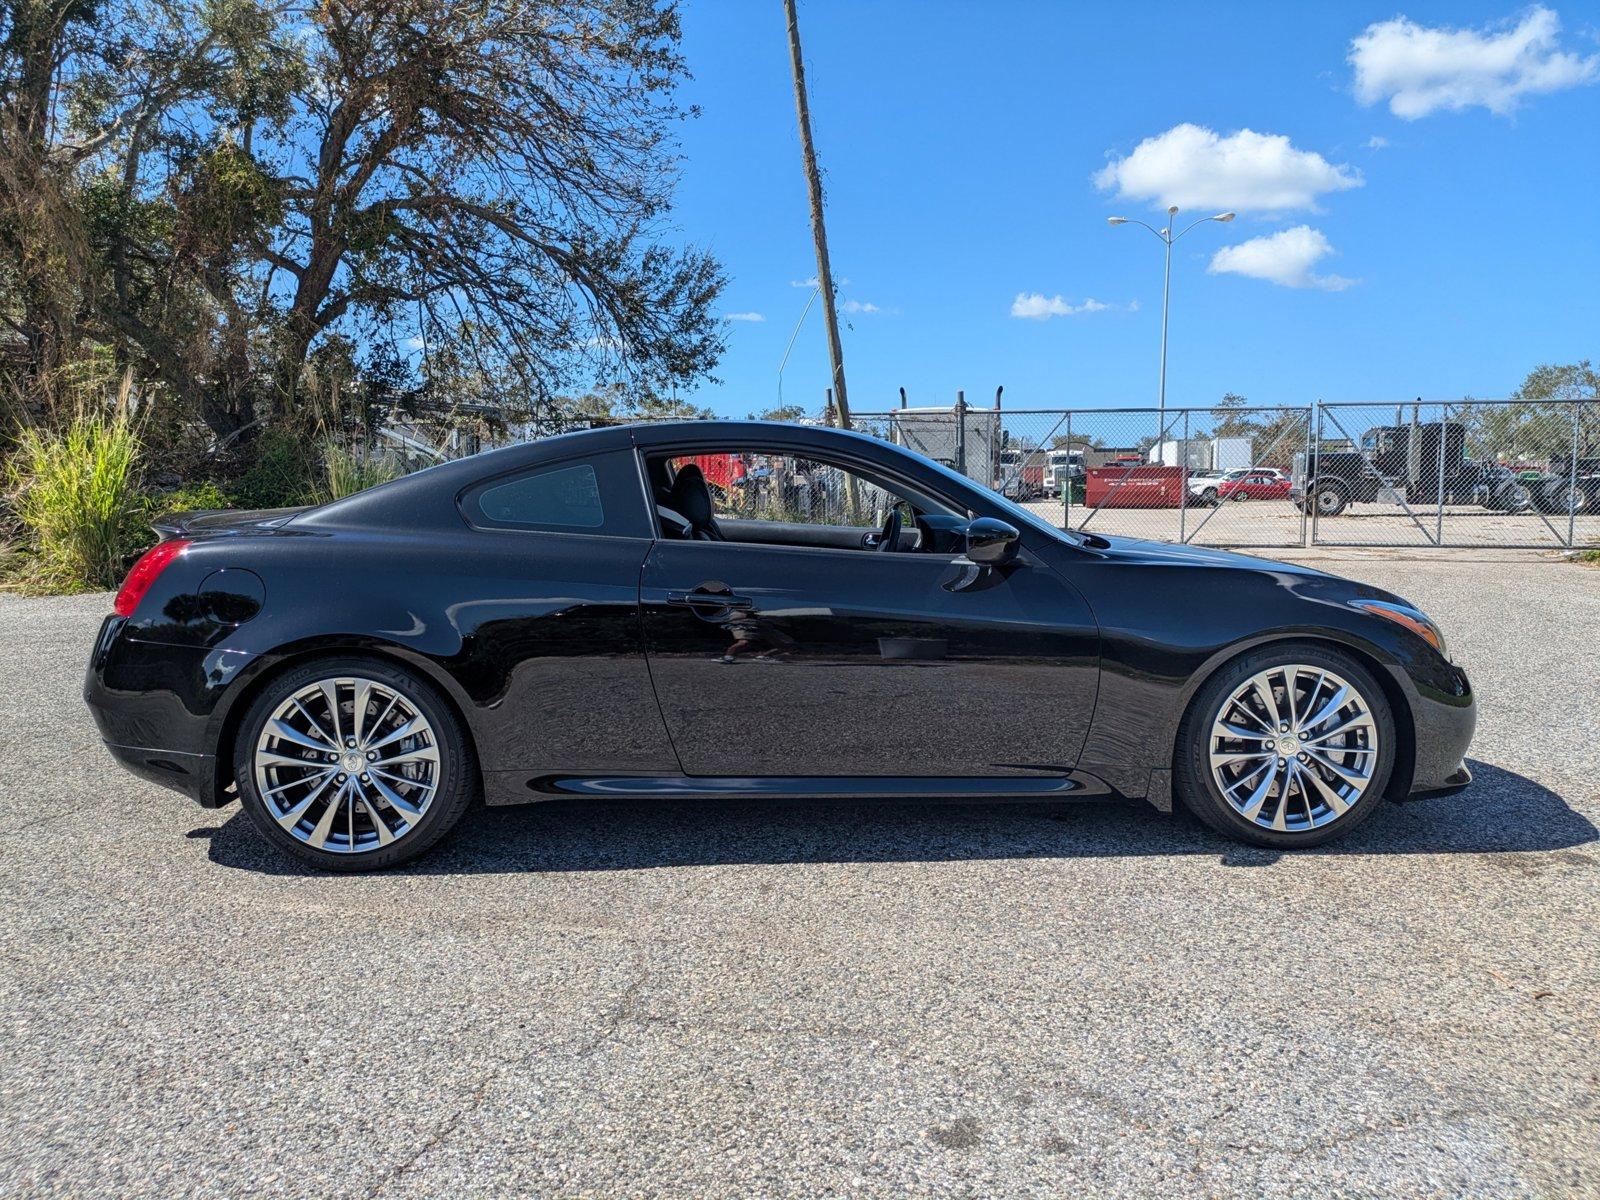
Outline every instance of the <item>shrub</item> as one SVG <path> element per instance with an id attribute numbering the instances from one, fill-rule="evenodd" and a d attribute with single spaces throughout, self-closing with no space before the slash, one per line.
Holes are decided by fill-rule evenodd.
<path id="1" fill-rule="evenodd" d="M 339 499 L 399 477 L 405 472 L 385 460 L 359 456 L 341 445 L 330 443 L 323 448 L 325 483 L 320 499 L 325 501 Z"/>
<path id="2" fill-rule="evenodd" d="M 39 586 L 64 590 L 111 588 L 120 584 L 128 557 L 149 540 L 143 498 L 139 489 L 140 441 L 132 420 L 124 416 L 80 415 L 59 431 L 23 429 L 6 475 L 15 496 L 15 511 L 33 549 L 30 574 Z"/>
<path id="3" fill-rule="evenodd" d="M 232 490 L 231 498 L 238 507 L 249 509 L 291 507 L 315 502 L 319 486 L 315 453 L 307 439 L 286 428 L 270 427 L 261 432 L 252 446 L 253 461 Z"/>
<path id="4" fill-rule="evenodd" d="M 149 496 L 148 511 L 155 516 L 184 512 L 225 509 L 233 506 L 233 500 L 214 481 L 207 480 L 188 484 L 169 492 Z"/>

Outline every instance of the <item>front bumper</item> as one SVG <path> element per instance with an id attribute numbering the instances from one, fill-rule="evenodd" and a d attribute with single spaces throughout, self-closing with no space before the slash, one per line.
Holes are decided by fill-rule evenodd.
<path id="1" fill-rule="evenodd" d="M 1465 759 L 1475 730 L 1477 712 L 1476 699 L 1463 669 L 1439 657 L 1428 669 L 1415 663 L 1410 676 L 1413 694 L 1410 698 L 1415 735 L 1410 785 L 1398 799 L 1412 800 L 1458 793 L 1470 784 L 1472 776 Z"/>

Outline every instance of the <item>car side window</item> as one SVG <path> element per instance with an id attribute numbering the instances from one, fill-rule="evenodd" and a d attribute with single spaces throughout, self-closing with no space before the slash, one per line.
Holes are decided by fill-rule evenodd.
<path id="1" fill-rule="evenodd" d="M 597 476 L 591 463 L 581 463 L 535 473 L 485 489 L 478 497 L 478 505 L 483 517 L 497 524 L 544 525 L 591 529 L 602 527 L 605 517 Z"/>
<path id="2" fill-rule="evenodd" d="M 965 527 L 962 514 L 934 496 L 843 463 L 777 449 L 757 446 L 661 454 L 646 459 L 646 473 L 664 538 L 863 551 L 877 551 L 886 533 L 893 531 L 898 552 L 959 553 L 959 529 Z"/>
<path id="3" fill-rule="evenodd" d="M 835 526 L 878 526 L 891 508 L 904 501 L 902 497 L 846 468 L 810 458 L 787 454 L 754 451 L 675 456 L 668 460 L 670 476 L 674 480 L 686 465 L 698 468 L 710 494 L 713 513 L 718 520 Z"/>
<path id="4" fill-rule="evenodd" d="M 463 495 L 462 508 L 470 524 L 483 527 L 630 537 L 651 537 L 649 520 L 633 456 L 628 452 L 614 452 L 554 463 L 478 485 Z"/>

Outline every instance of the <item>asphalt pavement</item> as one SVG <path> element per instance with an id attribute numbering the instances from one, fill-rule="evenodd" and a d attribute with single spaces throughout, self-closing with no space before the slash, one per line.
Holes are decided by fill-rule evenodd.
<path id="1" fill-rule="evenodd" d="M 1490 562 L 1357 558 L 1326 565 L 1403 593 L 1437 615 L 1481 696 L 1472 788 L 1460 797 L 1392 807 L 1343 843 L 1290 856 L 1240 847 L 1141 806 L 555 805 L 479 812 L 445 848 L 412 869 L 358 878 L 310 875 L 262 844 L 236 806 L 210 813 L 114 767 L 79 697 L 84 658 L 109 598 L 0 599 L 0 1196 L 999 1196 L 1600 1197 L 1600 736 L 1600 570 L 1511 554 Z"/>

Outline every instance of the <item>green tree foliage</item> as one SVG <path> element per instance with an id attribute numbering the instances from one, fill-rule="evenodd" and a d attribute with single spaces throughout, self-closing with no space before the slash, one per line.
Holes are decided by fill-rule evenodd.
<path id="1" fill-rule="evenodd" d="M 790 404 L 773 407 L 748 414 L 748 420 L 758 420 L 792 422 L 800 420 L 809 415 L 803 406 Z"/>
<path id="2" fill-rule="evenodd" d="M 1252 409 L 1246 397 L 1230 392 L 1224 394 L 1211 411 L 1213 425 L 1209 433 L 1198 433 L 1193 436 L 1224 438 L 1247 438 L 1251 441 L 1252 465 L 1290 469 L 1295 452 L 1304 451 L 1308 434 L 1305 409 L 1292 407 Z"/>
<path id="3" fill-rule="evenodd" d="M 685 77 L 676 5 L 668 0 L 487 0 L 470 6 L 389 0 L 11 0 L 0 12 L 0 307 L 32 395 L 48 396 L 56 373 L 87 347 L 105 347 L 223 436 L 282 418 L 309 403 L 307 369 L 332 338 L 360 347 L 354 363 L 387 394 L 442 411 L 467 403 L 547 409 L 576 382 L 621 378 L 646 391 L 668 391 L 706 376 L 723 348 L 713 308 L 723 277 L 708 253 L 672 246 L 666 220 L 675 180 L 676 85 Z"/>
<path id="4" fill-rule="evenodd" d="M 1466 426 L 1468 455 L 1476 459 L 1545 466 L 1571 457 L 1575 432 L 1579 457 L 1600 455 L 1600 404 L 1594 403 L 1600 393 L 1600 375 L 1587 359 L 1572 364 L 1544 364 L 1531 371 L 1506 404 L 1464 402 L 1459 418 Z"/>

